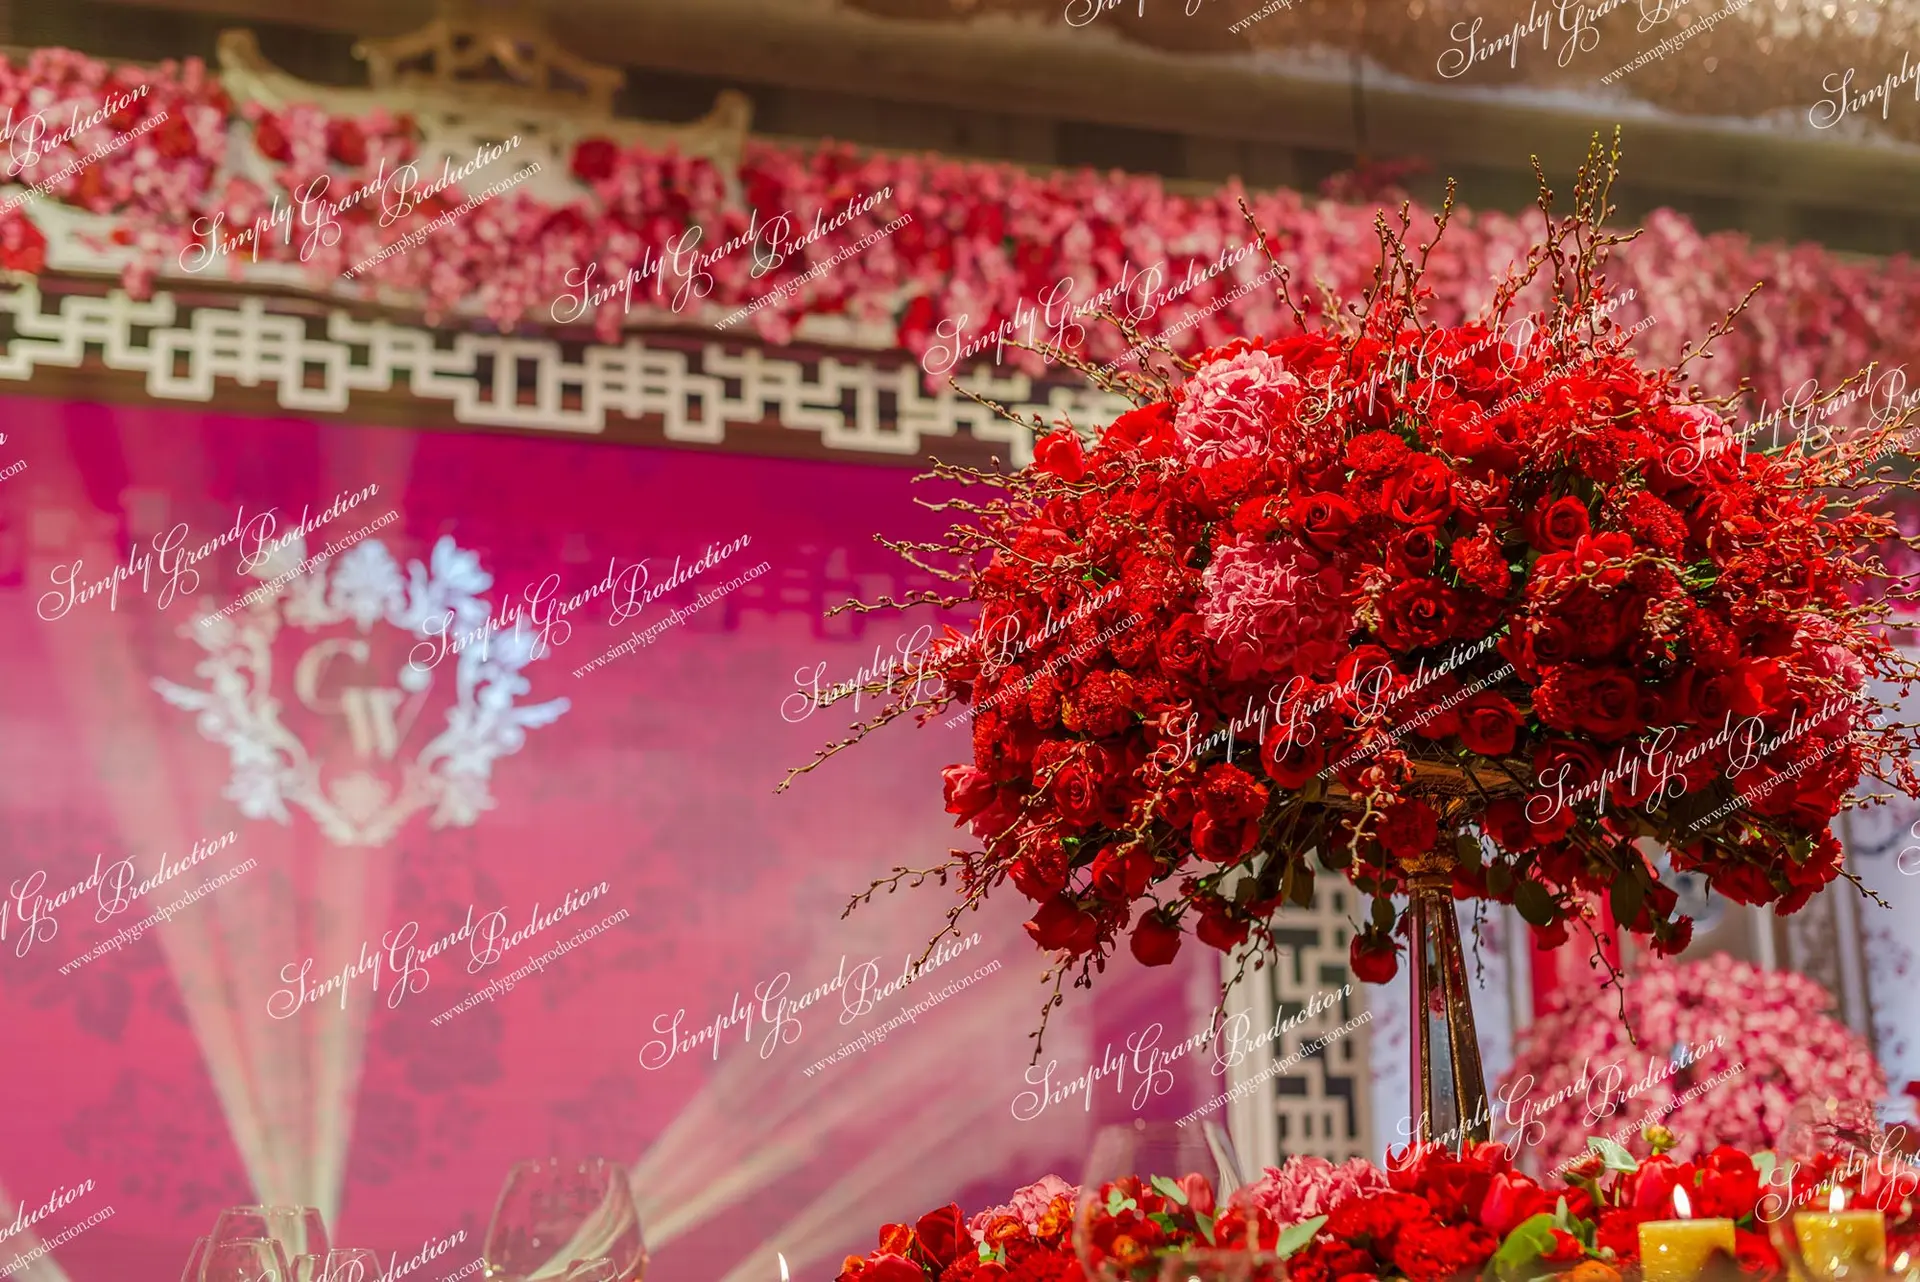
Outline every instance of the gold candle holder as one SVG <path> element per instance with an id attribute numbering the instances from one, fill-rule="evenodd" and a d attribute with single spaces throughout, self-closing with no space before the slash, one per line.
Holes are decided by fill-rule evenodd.
<path id="1" fill-rule="evenodd" d="M 1732 1257 L 1735 1253 L 1734 1220 L 1719 1217 L 1693 1218 L 1685 1190 L 1676 1186 L 1673 1193 L 1676 1219 L 1643 1223 L 1638 1230 L 1640 1256 L 1645 1282 L 1693 1282 L 1703 1274 L 1717 1252 Z"/>
<path id="2" fill-rule="evenodd" d="M 1812 1282 L 1834 1282 L 1843 1278 L 1882 1277 L 1886 1272 L 1886 1235 L 1884 1214 L 1877 1210 L 1845 1210 L 1845 1193 L 1838 1185 L 1831 1190 L 1828 1210 L 1795 1212 L 1793 1220 L 1797 1251 Z"/>

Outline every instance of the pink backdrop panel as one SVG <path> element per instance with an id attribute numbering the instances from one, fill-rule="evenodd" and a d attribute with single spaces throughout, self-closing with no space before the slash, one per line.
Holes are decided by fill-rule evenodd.
<path id="1" fill-rule="evenodd" d="M 414 1280 L 439 1279 L 476 1256 L 503 1175 L 521 1157 L 604 1155 L 631 1167 L 659 1279 L 774 1279 L 778 1250 L 800 1278 L 829 1278 L 880 1224 L 958 1197 L 970 1210 L 1051 1169 L 1075 1179 L 1092 1126 L 1123 1116 L 1182 1113 L 1220 1084 L 1191 1059 L 1151 1082 L 1131 1066 L 1080 1094 L 1042 1101 L 1034 1081 L 1066 1082 L 1132 1034 L 1170 1047 L 1206 1020 L 1212 958 L 1149 975 L 1128 963 L 1058 1015 L 1033 1066 L 1042 966 L 1011 902 L 966 920 L 969 944 L 898 992 L 874 992 L 916 959 L 949 902 L 937 888 L 877 900 L 842 920 L 848 896 L 897 865 L 933 866 L 960 840 L 941 810 L 938 768 L 969 755 L 965 726 L 892 727 L 774 795 L 783 773 L 848 726 L 850 707 L 815 708 L 795 691 L 813 672 L 838 683 L 904 644 L 933 614 L 825 617 L 833 603 L 921 587 L 872 536 L 931 532 L 905 469 L 11 399 L 0 460 L 28 465 L 0 487 L 0 879 L 7 916 L 1 941 L 0 1230 L 72 1185 L 95 1186 L 0 1245 L 0 1264 L 112 1207 L 51 1256 L 74 1279 L 170 1278 L 221 1206 L 262 1199 L 321 1205 L 338 1242 L 372 1246 Z M 366 497 L 305 535 L 305 552 L 387 521 L 268 599 L 198 623 L 301 557 L 290 547 L 252 578 L 240 571 L 269 510 L 277 537 L 347 493 Z M 591 595 L 543 631 L 525 597 L 551 578 L 562 601 L 615 574 L 656 587 L 721 544 L 737 550 L 611 624 L 623 588 Z M 523 627 L 490 634 L 486 658 L 425 664 L 419 623 L 464 600 Z M 481 930 L 410 966 L 385 941 L 412 926 L 417 950 L 473 920 Z M 135 884 L 59 894 L 131 859 Z M 509 932 L 493 965 L 479 965 L 489 919 Z M 748 1006 L 756 1014 L 697 1044 L 683 1039 Z M 409 1271 L 422 1243 L 464 1239 Z M 583 668 L 649 627 L 646 645 Z M 567 944 L 507 990 L 503 977 Z M 340 980 L 343 968 L 378 955 L 381 967 Z M 239 525 L 241 536 L 181 560 Z"/>

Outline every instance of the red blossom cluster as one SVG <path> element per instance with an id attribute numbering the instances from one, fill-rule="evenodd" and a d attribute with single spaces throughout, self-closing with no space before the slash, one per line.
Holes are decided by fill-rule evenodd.
<path id="1" fill-rule="evenodd" d="M 1615 1282 L 1638 1274 L 1641 1224 L 1690 1216 L 1733 1220 L 1735 1247 L 1729 1266 L 1760 1282 L 1774 1282 L 1788 1274 L 1777 1243 L 1790 1248 L 1792 1211 L 1823 1206 L 1836 1185 L 1850 1207 L 1885 1211 L 1889 1257 L 1920 1247 L 1920 1218 L 1914 1210 L 1915 1169 L 1881 1157 L 1846 1162 L 1831 1156 L 1785 1168 L 1723 1144 L 1692 1163 L 1675 1161 L 1663 1151 L 1637 1161 L 1617 1146 L 1593 1152 L 1550 1187 L 1515 1169 L 1504 1146 L 1482 1143 L 1457 1154 L 1439 1146 L 1391 1152 L 1382 1188 L 1336 1190 L 1324 1213 L 1298 1223 L 1276 1223 L 1255 1195 L 1238 1197 L 1223 1211 L 1203 1176 L 1127 1178 L 1102 1186 L 1085 1213 L 1090 1241 L 1076 1242 L 1075 1191 L 1065 1184 L 1036 1217 L 1001 1209 L 964 1221 L 958 1206 L 943 1207 L 911 1225 L 884 1225 L 875 1252 L 847 1259 L 836 1282 L 1080 1282 L 1085 1275 L 1156 1278 L 1165 1256 L 1227 1244 L 1252 1253 L 1258 1269 L 1282 1259 L 1289 1282 L 1433 1282 L 1482 1275 L 1492 1261 L 1499 1277 L 1562 1277 L 1571 1282 Z M 1288 1171 L 1268 1170 L 1264 1183 L 1285 1182 Z M 1686 1216 L 1677 1214 L 1676 1188 L 1686 1194 Z M 1649 1129 L 1662 1151 L 1674 1137 Z"/>
<path id="2" fill-rule="evenodd" d="M 1914 675 L 1853 591 L 1876 572 L 1871 548 L 1894 528 L 1862 505 L 1862 470 L 1905 425 L 1895 422 L 1823 451 L 1753 453 L 1675 370 L 1643 368 L 1608 319 L 1592 201 L 1550 230 L 1529 268 L 1559 260 L 1566 283 L 1551 311 L 1515 318 L 1507 309 L 1530 275 L 1517 272 L 1481 322 L 1428 326 L 1416 251 L 1384 225 L 1380 284 L 1346 321 L 1200 352 L 1185 378 L 1149 389 L 1090 445 L 1071 430 L 1042 436 L 1027 472 L 988 479 L 1007 491 L 925 552 L 960 557 L 954 577 L 981 615 L 973 636 L 948 633 L 898 709 L 960 701 L 973 707 L 973 760 L 945 771 L 947 808 L 986 845 L 959 863 L 967 905 L 1005 879 L 1039 906 L 1027 928 L 1039 947 L 1100 966 L 1125 932 L 1140 963 L 1171 962 L 1188 924 L 1205 944 L 1230 950 L 1287 901 L 1308 902 L 1315 856 L 1374 898 L 1372 920 L 1353 940 L 1355 971 L 1378 981 L 1396 969 L 1394 897 L 1415 871 L 1450 869 L 1456 896 L 1511 902 L 1553 942 L 1604 896 L 1612 923 L 1677 953 L 1692 931 L 1640 841 L 1652 837 L 1729 899 L 1794 911 L 1842 872 L 1830 821 L 1867 769 L 1918 795 L 1906 731 L 1883 724 L 1868 679 Z"/>

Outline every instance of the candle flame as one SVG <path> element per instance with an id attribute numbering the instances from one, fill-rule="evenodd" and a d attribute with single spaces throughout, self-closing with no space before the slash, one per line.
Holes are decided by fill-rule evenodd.
<path id="1" fill-rule="evenodd" d="M 1677 1219 L 1689 1219 L 1693 1218 L 1690 1202 L 1683 1187 L 1676 1185 L 1673 1191 L 1673 1201 Z"/>
<path id="2" fill-rule="evenodd" d="M 1843 1210 L 1845 1206 L 1844 1190 L 1836 1184 L 1830 1191 L 1829 1202 L 1829 1213 L 1837 1213 Z"/>
<path id="3" fill-rule="evenodd" d="M 781 1276 L 782 1282 L 789 1282 L 789 1273 L 788 1266 L 783 1253 L 777 1253 L 777 1257 L 780 1265 Z"/>
<path id="4" fill-rule="evenodd" d="M 1906 1269 L 1910 1261 L 1910 1252 L 1902 1251 L 1896 1258 L 1892 1266 L 1892 1270 L 1896 1273 L 1903 1273 Z"/>

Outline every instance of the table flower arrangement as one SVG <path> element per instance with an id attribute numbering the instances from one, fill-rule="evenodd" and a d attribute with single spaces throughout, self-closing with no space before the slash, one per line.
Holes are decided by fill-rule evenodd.
<path id="1" fill-rule="evenodd" d="M 1201 1231 L 1197 1209 L 1219 1201 L 1204 1177 L 1165 1175 L 1104 1185 L 1092 1221 L 1096 1264 L 1147 1262 L 1250 1232 L 1266 1254 L 1284 1259 L 1289 1282 L 1389 1279 L 1432 1282 L 1483 1274 L 1501 1280 L 1554 1276 L 1573 1282 L 1618 1282 L 1639 1275 L 1640 1225 L 1672 1218 L 1675 1188 L 1686 1191 L 1694 1215 L 1734 1220 L 1735 1260 L 1757 1282 L 1788 1276 L 1772 1238 L 1772 1225 L 1834 1183 L 1849 1191 L 1853 1203 L 1887 1211 L 1889 1254 L 1920 1249 L 1920 1216 L 1914 1209 L 1915 1169 L 1893 1163 L 1843 1165 L 1831 1158 L 1781 1169 L 1771 1153 L 1752 1154 L 1721 1144 L 1692 1161 L 1677 1161 L 1667 1152 L 1676 1138 L 1658 1126 L 1646 1132 L 1650 1155 L 1637 1160 L 1606 1139 L 1561 1178 L 1545 1184 L 1515 1169 L 1503 1145 L 1483 1144 L 1456 1155 L 1438 1146 L 1393 1151 L 1384 1172 L 1359 1159 L 1337 1168 L 1317 1158 L 1295 1158 L 1227 1200 L 1230 1208 Z M 880 1230 L 878 1249 L 846 1260 L 836 1282 L 1080 1282 L 1085 1277 L 1073 1241 L 1077 1189 L 1053 1176 L 1017 1192 L 1009 1204 L 967 1219 L 955 1204 Z"/>
<path id="2" fill-rule="evenodd" d="M 1887 1078 L 1864 1038 L 1830 1014 L 1834 999 L 1814 981 L 1793 972 L 1767 971 L 1722 953 L 1700 961 L 1639 967 L 1624 982 L 1624 1003 L 1640 1045 L 1631 1043 L 1619 1022 L 1593 1019 L 1590 1001 L 1562 992 L 1548 1011 L 1520 1034 L 1513 1064 L 1498 1094 L 1510 1149 L 1537 1154 L 1548 1165 L 1584 1155 L 1589 1134 L 1604 1133 L 1621 1142 L 1655 1121 L 1682 1136 L 1717 1136 L 1721 1143 L 1758 1152 L 1780 1142 L 1794 1102 L 1804 1099 L 1882 1099 L 1887 1093 Z"/>

